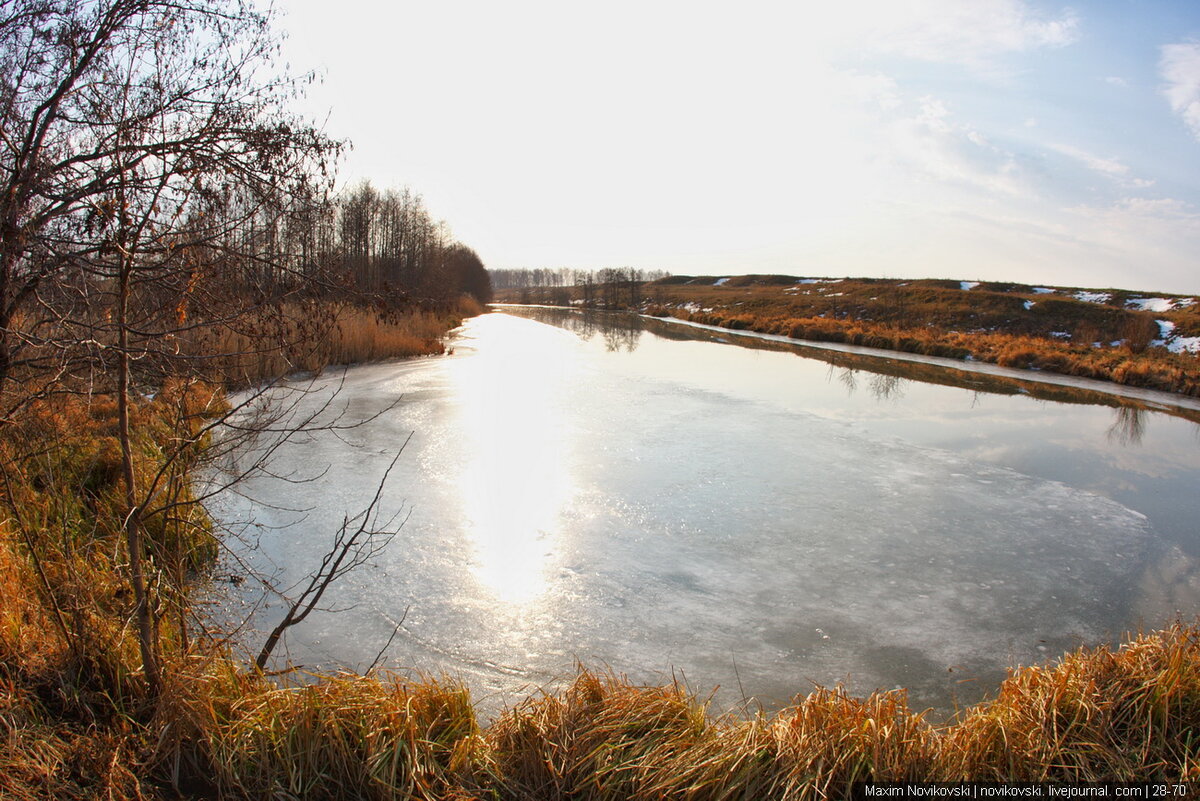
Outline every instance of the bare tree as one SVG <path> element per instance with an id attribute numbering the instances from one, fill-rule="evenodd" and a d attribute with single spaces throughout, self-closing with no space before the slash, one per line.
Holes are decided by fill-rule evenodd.
<path id="1" fill-rule="evenodd" d="M 145 521 L 176 503 L 159 498 L 164 472 L 145 480 L 139 474 L 130 420 L 136 387 L 162 380 L 189 358 L 211 358 L 180 347 L 189 332 L 238 320 L 248 307 L 258 307 L 293 265 L 281 258 L 277 234 L 283 210 L 313 206 L 324 192 L 339 145 L 286 113 L 285 105 L 299 82 L 267 74 L 277 42 L 268 17 L 234 0 L 57 0 L 11 0 L 0 6 L 0 232 L 0 390 L 22 374 L 57 380 L 74 369 L 110 371 L 114 377 L 125 510 L 123 522 L 136 629 L 145 677 L 153 695 L 161 685 L 154 592 L 147 565 L 157 547 L 146 538 Z M 165 462 L 169 466 L 188 449 L 181 448 Z"/>
<path id="2" fill-rule="evenodd" d="M 318 191 L 339 145 L 287 113 L 285 105 L 301 81 L 267 75 L 277 44 L 269 18 L 237 0 L 10 0 L 0 6 L 0 246 L 0 389 L 13 379 L 13 369 L 77 353 L 65 344 L 90 341 L 73 325 L 63 334 L 63 321 L 81 321 L 95 308 L 95 266 L 124 258 L 142 271 L 143 253 L 119 254 L 118 228 L 154 245 L 159 264 L 196 291 L 207 277 L 198 261 L 215 262 L 211 250 L 232 250 L 260 211 Z M 244 270 L 258 265 L 249 259 L 238 266 Z"/>

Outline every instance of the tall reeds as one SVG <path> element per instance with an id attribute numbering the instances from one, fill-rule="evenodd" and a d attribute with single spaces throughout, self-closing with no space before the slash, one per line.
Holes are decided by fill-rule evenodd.
<path id="1" fill-rule="evenodd" d="M 237 385 L 300 371 L 317 372 L 329 366 L 444 353 L 443 337 L 461 318 L 480 313 L 479 304 L 466 295 L 450 308 L 433 310 L 416 306 L 400 310 L 355 304 L 314 303 L 285 305 L 237 320 L 235 325 L 198 326 L 180 346 L 196 360 L 204 373 Z"/>

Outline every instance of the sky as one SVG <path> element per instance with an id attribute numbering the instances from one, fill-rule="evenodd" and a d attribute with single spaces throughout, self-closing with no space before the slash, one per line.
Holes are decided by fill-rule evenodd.
<path id="1" fill-rule="evenodd" d="M 682 274 L 780 273 L 804 276 L 939 277 L 1200 294 L 1200 1 L 1109 0 L 1068 5 L 1020 0 L 879 0 L 875 2 L 668 1 L 470 0 L 276 0 L 290 68 L 319 74 L 301 107 L 331 134 L 354 143 L 338 174 L 345 186 L 367 178 L 378 188 L 410 186 L 490 268 L 631 267 Z"/>

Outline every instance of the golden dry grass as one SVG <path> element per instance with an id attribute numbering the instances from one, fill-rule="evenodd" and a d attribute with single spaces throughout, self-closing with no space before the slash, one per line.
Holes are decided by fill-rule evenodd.
<path id="1" fill-rule="evenodd" d="M 465 296 L 448 309 L 432 310 L 416 306 L 404 309 L 387 309 L 355 304 L 314 303 L 285 305 L 239 318 L 235 323 L 200 327 L 181 339 L 182 351 L 194 357 L 203 373 L 238 386 L 299 371 L 318 372 L 329 366 L 444 353 L 443 336 L 464 317 L 480 313 L 481 309 L 475 299 Z"/>

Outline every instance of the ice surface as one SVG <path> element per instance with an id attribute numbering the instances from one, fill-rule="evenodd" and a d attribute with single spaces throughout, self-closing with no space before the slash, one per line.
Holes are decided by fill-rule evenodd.
<path id="1" fill-rule="evenodd" d="M 389 665 L 464 676 L 485 704 L 511 702 L 535 687 L 570 675 L 576 660 L 626 673 L 638 681 L 664 681 L 680 670 L 697 689 L 738 687 L 775 705 L 817 683 L 844 681 L 854 692 L 907 685 L 916 704 L 947 708 L 955 691 L 975 698 L 1016 662 L 1033 662 L 1082 642 L 1106 639 L 1123 621 L 1152 539 L 1146 517 L 1098 493 L 847 425 L 730 383 L 681 358 L 678 343 L 658 339 L 634 353 L 541 324 L 497 314 L 471 320 L 452 357 L 347 371 L 342 396 L 350 417 L 377 419 L 334 436 L 318 436 L 281 451 L 272 470 L 314 477 L 307 485 L 252 481 L 241 492 L 274 504 L 265 508 L 231 495 L 214 511 L 225 520 L 246 519 L 262 547 L 242 555 L 286 584 L 309 571 L 345 514 L 362 508 L 398 445 L 415 432 L 392 477 L 386 511 L 409 516 L 393 546 L 331 593 L 329 603 L 345 612 L 315 615 L 289 638 L 292 658 L 309 666 L 365 665 L 403 619 Z M 262 630 L 281 612 L 277 602 L 254 618 Z"/>

